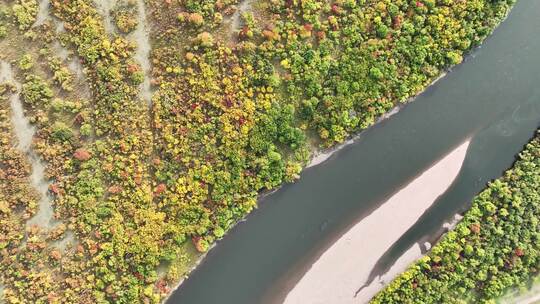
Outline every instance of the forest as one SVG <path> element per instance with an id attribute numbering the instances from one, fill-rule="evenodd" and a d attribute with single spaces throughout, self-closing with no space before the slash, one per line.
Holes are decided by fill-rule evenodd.
<path id="1" fill-rule="evenodd" d="M 5 74 L 8 69 L 14 76 L 0 86 L 0 279 L 6 303 L 160 303 L 216 241 L 257 206 L 257 195 L 298 179 L 302 169 L 316 152 L 342 143 L 352 135 L 374 124 L 381 115 L 416 96 L 450 67 L 460 63 L 469 50 L 479 45 L 507 15 L 514 1 L 490 0 L 335 0 L 263 0 L 240 3 L 235 0 L 117 0 L 106 13 L 98 0 L 51 0 L 44 16 L 38 0 L 0 0 L 0 59 Z M 36 130 L 30 148 L 46 166 L 47 193 L 34 192 L 29 159 L 17 147 L 10 103 L 21 101 L 25 116 Z M 517 237 L 508 240 L 508 252 L 499 260 L 513 271 L 486 289 L 486 298 L 531 273 L 535 245 L 527 241 L 522 245 Z M 498 211 L 498 202 L 487 204 L 492 219 L 511 217 L 533 202 L 518 185 L 534 177 L 534 159 L 518 162 L 515 184 L 501 184 L 505 207 Z M 143 25 L 149 30 L 149 71 L 137 56 L 143 46 L 133 38 Z M 42 199 L 49 200 L 54 212 L 51 226 L 26 223 L 40 211 Z M 501 228 L 479 226 L 477 230 L 460 225 L 472 236 Z M 515 188 L 523 192 L 516 207 L 510 193 Z M 471 240 L 463 249 L 469 255 L 478 255 Z M 146 81 L 150 83 L 151 101 L 144 100 Z M 538 156 L 538 149 L 531 148 L 521 158 Z M 487 268 L 481 272 L 487 285 L 492 268 Z M 431 264 L 440 274 L 448 268 L 443 264 Z M 460 288 L 471 289 L 477 280 L 472 278 Z M 383 303 L 393 295 L 388 291 L 378 297 Z M 426 286 L 427 277 L 421 277 L 415 286 Z M 438 263 L 449 257 L 440 252 Z M 487 250 L 482 253 L 488 260 L 492 253 Z M 411 294 L 412 285 L 402 293 Z M 526 240 L 534 240 L 532 230 Z"/>
<path id="2" fill-rule="evenodd" d="M 540 225 L 540 131 L 527 146 L 512 168 L 506 171 L 502 177 L 493 181 L 473 199 L 471 208 L 465 213 L 464 217 L 454 230 L 449 232 L 433 247 L 429 253 L 400 275 L 373 299 L 370 303 L 493 303 L 507 292 L 518 287 L 526 287 L 538 276 L 540 259 Z"/>

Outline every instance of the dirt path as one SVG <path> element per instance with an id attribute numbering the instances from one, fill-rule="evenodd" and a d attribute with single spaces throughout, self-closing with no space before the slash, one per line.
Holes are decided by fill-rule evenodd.
<path id="1" fill-rule="evenodd" d="M 137 14 L 138 24 L 134 32 L 130 36 L 130 38 L 137 43 L 137 48 L 134 57 L 141 66 L 144 75 L 144 79 L 139 90 L 141 90 L 140 97 L 149 105 L 151 105 L 152 92 L 150 80 L 151 64 L 149 59 L 151 48 L 148 23 L 146 15 L 146 9 L 144 0 L 137 0 L 137 8 L 138 16 Z"/>
<path id="2" fill-rule="evenodd" d="M 50 19 L 50 15 L 49 11 L 50 5 L 50 0 L 40 0 L 39 2 L 39 6 L 38 13 L 36 17 L 36 21 L 34 22 L 33 27 L 39 26 L 43 24 L 46 20 Z"/>
<path id="3" fill-rule="evenodd" d="M 16 81 L 13 75 L 11 66 L 6 61 L 0 61 L 0 83 L 8 82 L 16 85 L 16 93 L 10 97 L 10 102 L 12 113 L 12 122 L 15 135 L 17 139 L 17 148 L 26 154 L 31 165 L 32 171 L 30 178 L 31 185 L 35 188 L 40 195 L 39 206 L 38 213 L 27 222 L 27 226 L 35 224 L 49 229 L 54 223 L 52 201 L 48 194 L 50 182 L 45 177 L 45 165 L 32 149 L 32 140 L 36 132 L 35 127 L 31 125 L 25 116 L 23 106 L 20 98 L 21 84 Z"/>
<path id="4" fill-rule="evenodd" d="M 116 3 L 116 1 L 114 0 L 93 0 L 94 3 L 98 12 L 102 17 L 104 22 L 105 31 L 109 34 L 117 33 L 116 32 L 116 31 L 111 18 L 111 14 L 110 14 Z"/>

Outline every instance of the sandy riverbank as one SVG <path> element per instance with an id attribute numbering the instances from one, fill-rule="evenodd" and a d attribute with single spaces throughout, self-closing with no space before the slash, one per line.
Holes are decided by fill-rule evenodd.
<path id="1" fill-rule="evenodd" d="M 407 229 L 411 227 L 442 193 L 448 189 L 458 175 L 464 161 L 470 141 L 467 140 L 395 194 L 370 215 L 354 226 L 334 243 L 312 266 L 292 289 L 287 296 L 284 303 L 288 304 L 305 303 L 317 304 L 322 303 L 365 303 L 388 281 L 392 279 L 395 274 L 419 257 L 418 252 L 412 249 L 400 259 L 389 273 L 370 285 L 376 286 L 379 288 L 367 288 L 356 294 L 360 287 L 365 284 L 371 271 L 377 260 Z"/>

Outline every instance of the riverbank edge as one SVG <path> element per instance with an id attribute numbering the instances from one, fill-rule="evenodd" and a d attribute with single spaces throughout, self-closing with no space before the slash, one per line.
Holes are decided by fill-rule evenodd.
<path id="1" fill-rule="evenodd" d="M 365 251 L 373 253 L 382 250 L 362 243 L 362 236 L 369 235 L 369 231 L 385 231 L 380 233 L 381 239 L 370 243 L 382 243 L 391 238 L 397 238 L 401 236 L 400 232 L 393 234 L 392 231 L 397 231 L 393 227 L 403 223 L 413 225 L 422 214 L 433 205 L 439 195 L 453 185 L 462 169 L 472 138 L 467 137 L 437 159 L 390 193 L 377 205 L 349 227 L 335 239 L 319 250 L 315 252 L 315 260 L 312 264 L 304 265 L 307 271 L 294 271 L 295 277 L 283 282 L 281 292 L 277 295 L 272 295 L 273 299 L 268 298 L 263 304 L 292 303 L 301 303 L 299 299 L 308 298 L 312 292 L 317 292 L 315 281 L 322 281 L 325 276 L 335 276 L 331 272 L 342 265 L 347 264 L 347 272 L 340 271 L 342 275 L 352 274 L 346 278 L 334 277 L 331 290 L 337 290 L 348 284 L 354 278 L 364 275 L 369 279 L 369 273 L 378 259 L 373 260 L 373 265 L 365 267 L 353 263 L 357 260 L 355 253 Z M 358 286 L 352 284 L 350 291 L 355 302 L 358 294 Z M 420 193 L 425 196 L 410 204 L 403 204 L 399 203 L 410 201 L 412 196 L 416 196 Z M 408 215 L 397 220 L 399 224 L 387 222 L 395 220 L 395 213 Z M 329 273 L 321 273 L 318 269 L 322 267 L 327 269 L 332 268 Z M 390 241 L 383 251 L 383 254 L 394 241 Z M 345 293 L 345 289 L 341 289 L 341 298 Z M 381 227 L 377 227 L 377 222 L 384 223 Z M 421 189 L 429 189 L 428 194 Z M 367 259 L 361 259 L 364 264 Z M 325 303 L 331 300 L 325 298 Z M 398 231 L 405 231 L 402 227 Z M 315 297 L 309 300 L 316 301 Z M 416 212 L 417 214 L 411 217 Z"/>
<path id="2" fill-rule="evenodd" d="M 448 234 L 448 233 L 454 231 L 462 223 L 470 209 L 469 207 L 468 209 L 462 212 L 458 213 L 461 217 L 456 223 L 452 223 L 452 226 L 450 227 L 431 243 L 431 248 L 424 253 L 423 253 L 421 257 L 406 267 L 405 271 L 399 273 L 391 280 L 378 292 L 377 292 L 369 302 L 375 304 L 380 302 L 373 302 L 389 288 L 393 288 L 393 285 L 397 285 L 399 280 L 406 275 L 418 265 L 421 259 L 428 257 L 434 248 L 438 247 Z M 487 189 L 489 184 L 504 177 L 507 172 L 514 169 L 517 163 L 521 160 L 520 155 L 528 150 L 528 146 L 535 141 L 540 141 L 540 128 L 536 130 L 528 142 L 524 145 L 522 150 L 517 154 L 516 154 L 512 165 L 502 172 L 501 176 L 490 181 L 486 185 L 471 201 L 474 201 L 481 193 Z M 508 289 L 505 294 L 500 299 L 505 297 L 510 295 L 507 293 L 512 291 Z M 539 278 L 531 277 L 531 281 Z M 441 226 L 441 230 L 445 229 Z"/>
<path id="3" fill-rule="evenodd" d="M 449 67 L 441 72 L 438 76 L 431 78 L 427 85 L 421 90 L 414 95 L 402 101 L 396 102 L 393 107 L 381 115 L 372 123 L 364 128 L 358 129 L 356 133 L 350 136 L 342 143 L 326 149 L 318 149 L 316 145 L 311 146 L 312 153 L 310 157 L 310 162 L 303 167 L 301 173 L 307 169 L 322 164 L 331 158 L 335 153 L 348 146 L 355 143 L 363 134 L 367 130 L 383 122 L 399 112 L 424 93 L 451 72 L 455 67 L 465 63 L 469 60 L 474 52 L 481 48 L 485 41 L 490 38 L 493 34 L 509 17 L 517 0 L 515 0 L 508 8 L 505 14 L 489 32 L 479 45 L 467 51 L 462 61 L 458 64 Z M 212 244 L 206 252 L 201 254 L 197 259 L 193 261 L 192 265 L 187 272 L 183 274 L 181 279 L 170 289 L 166 296 L 161 299 L 160 303 L 171 304 L 175 303 L 167 303 L 175 292 L 179 291 L 182 285 L 199 266 L 202 263 L 209 252 L 219 245 L 219 242 L 225 238 L 237 225 L 247 220 L 249 213 L 241 220 L 233 224 L 225 233 L 222 239 L 218 240 Z M 257 201 L 260 202 L 266 197 L 280 190 L 284 184 L 283 184 L 271 190 L 266 190 L 260 191 Z M 338 236 L 324 247 L 327 248 L 340 237 Z M 317 157 L 321 157 L 322 161 L 317 161 Z"/>

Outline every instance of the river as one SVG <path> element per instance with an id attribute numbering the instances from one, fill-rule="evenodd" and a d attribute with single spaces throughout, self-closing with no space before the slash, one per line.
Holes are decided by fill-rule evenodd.
<path id="1" fill-rule="evenodd" d="M 519 0 L 509 17 L 482 46 L 467 57 L 465 61 L 396 114 L 365 131 L 351 144 L 333 154 L 327 161 L 305 170 L 297 183 L 283 186 L 279 191 L 260 199 L 260 207 L 239 224 L 210 251 L 202 263 L 169 299 L 168 304 L 231 304 L 282 303 L 310 269 L 344 235 L 356 225 L 380 208 L 394 195 L 417 178 L 456 147 L 470 139 L 470 143 L 460 171 L 451 186 L 440 195 L 383 253 L 359 249 L 356 259 L 371 259 L 378 262 L 365 269 L 351 269 L 360 275 L 369 274 L 366 285 L 386 275 L 403 256 L 416 258 L 419 248 L 425 252 L 425 242 L 435 241 L 444 230 L 443 224 L 452 221 L 455 215 L 466 210 L 472 197 L 482 189 L 488 181 L 501 175 L 504 170 L 512 165 L 516 155 L 534 134 L 540 123 L 540 59 L 540 40 L 535 38 L 540 31 L 540 0 Z M 381 231 L 373 229 L 362 240 L 367 243 L 378 241 L 382 236 Z M 320 284 L 337 284 L 330 279 Z"/>

